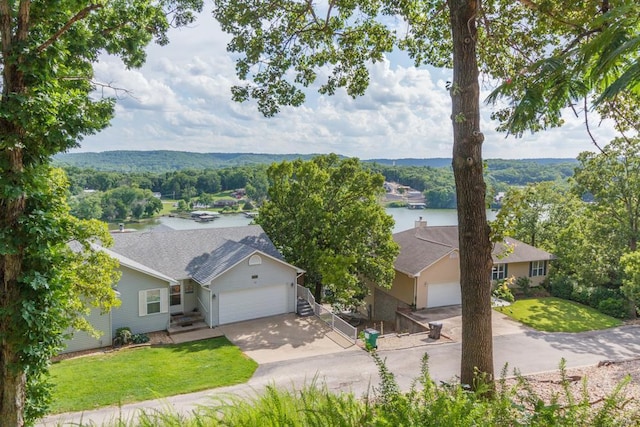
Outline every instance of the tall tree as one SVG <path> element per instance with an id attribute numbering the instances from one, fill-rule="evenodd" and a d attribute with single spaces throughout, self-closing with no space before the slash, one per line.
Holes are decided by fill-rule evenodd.
<path id="1" fill-rule="evenodd" d="M 604 217 L 614 220 L 620 233 L 626 237 L 628 251 L 636 251 L 640 235 L 640 138 L 630 139 L 616 138 L 605 147 L 601 153 L 583 152 L 577 157 L 581 165 L 576 169 L 575 178 L 580 190 L 592 194 L 595 199 L 595 205 Z"/>
<path id="2" fill-rule="evenodd" d="M 418 65 L 426 63 L 453 68 L 453 78 L 449 86 L 452 102 L 452 119 L 454 131 L 453 162 L 460 230 L 461 274 L 463 329 L 461 381 L 472 385 L 477 370 L 493 377 L 489 272 L 491 268 L 491 245 L 485 211 L 481 148 L 484 137 L 479 127 L 479 70 L 505 82 L 491 100 L 503 95 L 523 102 L 511 104 L 493 116 L 502 122 L 501 129 L 520 135 L 527 129 L 539 130 L 562 123 L 559 111 L 575 98 L 588 94 L 590 89 L 598 90 L 597 85 L 590 85 L 568 73 L 557 79 L 537 79 L 536 66 L 550 55 L 567 51 L 577 44 L 583 46 L 590 36 L 606 26 L 593 27 L 593 22 L 602 17 L 606 22 L 614 5 L 610 1 L 586 0 L 577 9 L 573 3 L 562 0 L 484 0 L 480 8 L 480 0 L 374 1 L 369 0 L 335 1 L 319 4 L 310 1 L 282 0 L 247 2 L 217 0 L 214 15 L 221 23 L 223 29 L 233 35 L 227 49 L 241 55 L 236 66 L 239 77 L 250 82 L 232 89 L 233 98 L 239 102 L 255 98 L 260 111 L 269 116 L 278 112 L 281 105 L 301 105 L 305 99 L 302 87 L 314 84 L 320 69 L 329 76 L 319 87 L 320 94 L 332 94 L 342 86 L 352 96 L 362 95 L 368 84 L 367 64 L 382 60 L 384 54 L 397 47 L 406 50 Z M 605 116 L 618 118 L 619 129 L 630 126 L 619 113 L 621 107 L 637 106 L 637 98 L 617 100 L 601 111 Z M 550 61 L 551 67 L 557 70 L 568 69 L 564 64 Z M 633 58 L 637 51 L 627 50 L 619 58 Z M 630 5 L 635 0 L 620 0 L 621 8 Z M 530 107 L 531 99 L 538 109 Z"/>
<path id="3" fill-rule="evenodd" d="M 321 300 L 323 286 L 333 292 L 334 301 L 350 306 L 359 303 L 366 294 L 364 285 L 367 281 L 385 287 L 390 287 L 394 274 L 393 264 L 399 248 L 392 238 L 393 220 L 380 205 L 379 198 L 383 192 L 383 179 L 381 175 L 364 170 L 356 158 L 341 160 L 335 155 L 317 156 L 311 161 L 300 160 L 272 165 L 268 170 L 268 176 L 271 183 L 268 200 L 264 202 L 256 222 L 262 226 L 288 261 L 306 270 L 306 284 L 313 289 L 317 300 Z"/>
<path id="4" fill-rule="evenodd" d="M 44 2 L 0 0 L 0 67 L 2 75 L 0 105 L 0 292 L 0 426 L 22 426 L 25 422 L 25 401 L 35 406 L 43 403 L 40 395 L 29 389 L 30 395 L 26 401 L 27 386 L 40 379 L 48 359 L 59 347 L 64 325 L 72 320 L 78 310 L 66 310 L 68 301 L 77 301 L 76 295 L 88 293 L 91 301 L 100 302 L 105 299 L 91 297 L 92 291 L 85 287 L 71 285 L 80 278 L 67 269 L 84 264 L 65 262 L 72 255 L 66 248 L 69 240 L 77 239 L 84 243 L 85 253 L 90 249 L 86 242 L 97 229 L 73 222 L 67 215 L 64 200 L 58 193 L 64 186 L 53 181 L 47 169 L 51 155 L 76 147 L 82 138 L 104 128 L 113 114 L 114 100 L 95 96 L 93 92 L 100 84 L 94 80 L 92 64 L 104 53 L 120 56 L 127 67 L 139 67 L 145 60 L 144 47 L 154 39 L 161 44 L 167 43 L 166 32 L 171 24 L 182 25 L 193 21 L 192 9 L 201 9 L 201 0 L 181 0 L 97 2 L 70 1 Z M 95 280 L 105 297 L 111 295 L 107 280 Z M 32 422 L 36 413 L 27 411 L 27 422 Z"/>
<path id="5" fill-rule="evenodd" d="M 239 102 L 255 97 L 260 111 L 269 116 L 276 114 L 282 105 L 301 105 L 304 101 L 304 93 L 301 88 L 315 82 L 319 68 L 328 67 L 328 79 L 320 85 L 319 93 L 332 94 L 341 86 L 353 97 L 363 94 L 369 82 L 368 64 L 382 60 L 385 53 L 398 46 L 408 51 L 418 64 L 427 62 L 439 66 L 452 66 L 454 74 L 450 89 L 454 135 L 453 164 L 458 210 L 463 326 L 461 382 L 474 386 L 477 371 L 486 374 L 485 378 L 491 380 L 494 372 L 493 363 L 491 320 L 490 272 L 492 267 L 490 234 L 485 211 L 485 190 L 481 147 L 484 137 L 480 129 L 477 47 L 478 35 L 476 20 L 481 11 L 477 0 L 419 1 L 340 1 L 319 5 L 313 2 L 290 0 L 255 2 L 241 2 L 230 0 L 217 0 L 214 15 L 220 22 L 223 30 L 234 35 L 227 49 L 241 54 L 236 67 L 239 77 L 252 82 L 233 88 L 233 98 Z M 405 32 L 399 37 L 394 22 L 398 16 L 408 24 Z"/>

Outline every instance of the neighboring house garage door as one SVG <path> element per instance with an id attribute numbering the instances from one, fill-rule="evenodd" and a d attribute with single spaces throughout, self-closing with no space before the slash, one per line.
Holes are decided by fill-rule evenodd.
<path id="1" fill-rule="evenodd" d="M 429 284 L 427 290 L 427 308 L 453 305 L 457 305 L 461 304 L 461 295 L 460 284 L 456 282 L 452 283 Z"/>
<path id="2" fill-rule="evenodd" d="M 287 290 L 287 285 L 274 286 L 237 291 L 222 292 L 219 297 L 219 324 L 224 324 L 269 316 L 286 313 L 288 311 Z"/>

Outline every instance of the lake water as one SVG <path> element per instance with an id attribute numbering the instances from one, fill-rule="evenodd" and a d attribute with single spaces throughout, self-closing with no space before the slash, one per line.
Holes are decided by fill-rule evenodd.
<path id="1" fill-rule="evenodd" d="M 243 214 L 225 214 L 212 221 L 207 223 L 200 223 L 193 220 L 173 217 L 162 217 L 142 223 L 126 223 L 126 228 L 140 230 L 140 231 L 152 229 L 159 226 L 163 226 L 178 230 L 190 229 L 232 227 L 247 225 L 251 223 L 252 219 L 247 217 Z M 455 209 L 434 209 L 412 210 L 405 208 L 387 208 L 386 212 L 394 217 L 395 223 L 393 233 L 399 232 L 414 227 L 415 221 L 422 217 L 430 226 L 457 225 L 457 214 Z M 487 211 L 487 216 L 490 220 L 495 218 L 496 213 L 492 211 Z M 110 228 L 114 229 L 118 228 L 117 224 L 110 224 Z"/>

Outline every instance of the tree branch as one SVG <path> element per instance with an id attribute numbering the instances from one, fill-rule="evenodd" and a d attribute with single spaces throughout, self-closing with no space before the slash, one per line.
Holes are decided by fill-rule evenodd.
<path id="1" fill-rule="evenodd" d="M 36 49 L 36 53 L 40 53 L 50 46 L 64 34 L 76 22 L 85 18 L 91 12 L 98 9 L 104 7 L 99 4 L 91 4 L 78 12 L 68 21 L 55 33 L 47 40 Z"/>
<path id="2" fill-rule="evenodd" d="M 600 152 L 604 152 L 603 150 L 598 144 L 590 129 L 588 117 L 588 112 L 587 97 L 584 97 L 584 116 L 585 126 L 588 134 L 593 143 Z"/>

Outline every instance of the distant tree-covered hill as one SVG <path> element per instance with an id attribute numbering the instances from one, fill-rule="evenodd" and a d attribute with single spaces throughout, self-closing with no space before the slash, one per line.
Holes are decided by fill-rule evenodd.
<path id="1" fill-rule="evenodd" d="M 218 169 L 237 166 L 246 166 L 279 162 L 286 160 L 302 159 L 307 160 L 315 155 L 286 154 L 220 153 L 202 153 L 162 150 L 154 151 L 110 151 L 95 153 L 64 153 L 54 156 L 54 164 L 58 166 L 72 166 L 82 168 L 88 168 L 103 171 L 128 172 L 148 172 L 159 173 L 190 169 Z"/>
<path id="2" fill-rule="evenodd" d="M 109 151 L 97 153 L 64 153 L 54 156 L 54 163 L 58 166 L 67 166 L 92 169 L 102 171 L 127 172 L 147 172 L 160 173 L 191 169 L 219 169 L 240 166 L 248 166 L 299 159 L 307 160 L 315 156 L 314 154 L 267 154 L 245 153 L 202 153 L 162 150 L 154 151 Z M 572 169 L 575 159 L 564 159 L 543 158 L 539 159 L 506 160 L 498 159 L 487 161 L 489 170 L 509 175 L 515 170 L 529 169 L 533 173 L 542 165 L 546 171 L 553 166 L 564 169 Z M 420 159 L 416 158 L 406 158 L 402 159 L 372 159 L 365 162 L 380 165 L 406 167 L 429 167 L 438 168 L 451 166 L 451 159 L 445 158 Z"/>

